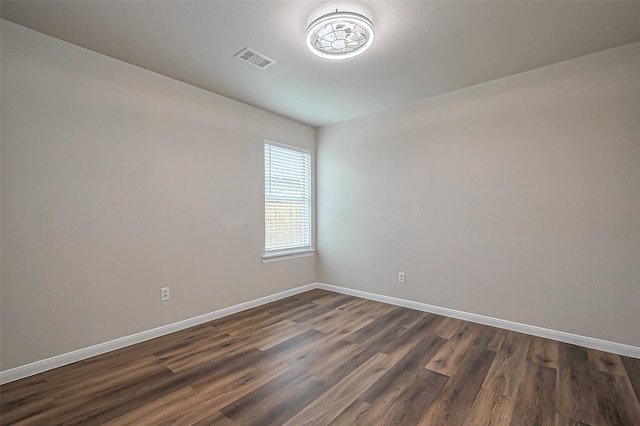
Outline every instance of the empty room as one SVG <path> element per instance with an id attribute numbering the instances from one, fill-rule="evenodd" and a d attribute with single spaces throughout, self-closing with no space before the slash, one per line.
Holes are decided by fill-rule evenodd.
<path id="1" fill-rule="evenodd" d="M 474 425 L 640 426 L 640 1 L 4 1 L 0 2 L 0 425 Z"/>

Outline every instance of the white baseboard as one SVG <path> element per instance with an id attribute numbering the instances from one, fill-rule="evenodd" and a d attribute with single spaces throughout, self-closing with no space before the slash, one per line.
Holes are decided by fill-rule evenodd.
<path id="1" fill-rule="evenodd" d="M 225 308 L 195 317 L 120 338 L 49 358 L 0 372 L 0 384 L 4 384 L 92 357 L 129 346 L 178 331 L 262 305 L 317 288 L 317 282 L 306 285 Z"/>
<path id="2" fill-rule="evenodd" d="M 632 346 L 573 334 L 515 322 L 456 310 L 398 298 L 321 283 L 313 283 L 267 296 L 174 323 L 77 350 L 0 372 L 0 384 L 4 384 L 105 353 L 139 343 L 259 306 L 317 288 L 376 301 L 496 327 L 612 353 L 640 359 L 640 348 Z"/>
<path id="3" fill-rule="evenodd" d="M 317 288 L 394 305 L 404 307 L 468 321 L 541 337 L 598 350 L 634 358 L 640 358 L 640 347 L 632 346 L 593 338 L 510 321 L 427 304 L 348 288 L 321 283 L 317 283 Z"/>

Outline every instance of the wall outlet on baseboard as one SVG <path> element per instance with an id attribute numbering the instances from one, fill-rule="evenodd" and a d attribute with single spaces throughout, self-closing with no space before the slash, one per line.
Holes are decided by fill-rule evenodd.
<path id="1" fill-rule="evenodd" d="M 405 283 L 406 281 L 406 277 L 405 272 L 399 272 L 398 278 L 398 282 L 401 283 Z"/>
<path id="2" fill-rule="evenodd" d="M 165 287 L 161 288 L 161 301 L 166 301 L 170 300 L 170 287 Z"/>

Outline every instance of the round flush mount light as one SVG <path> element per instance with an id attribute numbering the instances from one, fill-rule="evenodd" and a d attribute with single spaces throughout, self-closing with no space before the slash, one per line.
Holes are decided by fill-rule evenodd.
<path id="1" fill-rule="evenodd" d="M 335 10 L 337 11 L 326 14 L 313 21 L 307 29 L 306 38 L 307 46 L 312 53 L 322 58 L 334 60 L 347 59 L 362 54 L 372 45 L 374 38 L 374 27 L 371 21 L 363 15 L 353 12 Z"/>

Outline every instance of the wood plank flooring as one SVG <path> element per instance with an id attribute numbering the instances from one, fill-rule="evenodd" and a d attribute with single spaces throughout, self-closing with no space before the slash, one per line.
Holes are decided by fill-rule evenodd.
<path id="1" fill-rule="evenodd" d="M 616 425 L 627 426 L 640 425 L 640 360 L 625 357 L 445 317 L 320 290 L 315 290 L 21 380 L 0 387 L 0 424 L 5 425 L 101 424 L 118 425 L 311 425 Z"/>

